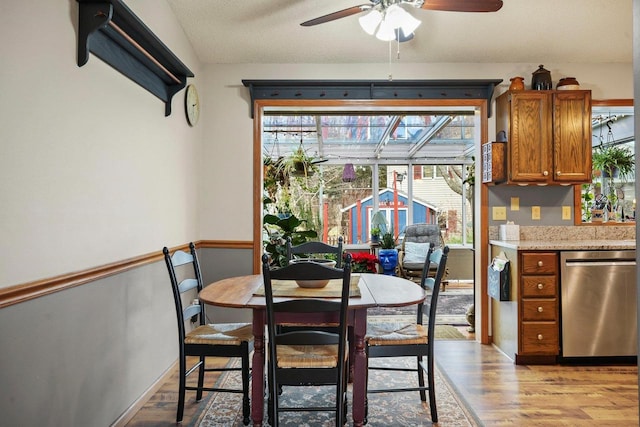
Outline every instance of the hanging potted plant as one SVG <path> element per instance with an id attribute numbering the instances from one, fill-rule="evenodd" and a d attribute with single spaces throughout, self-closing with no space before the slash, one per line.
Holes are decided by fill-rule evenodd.
<path id="1" fill-rule="evenodd" d="M 395 275 L 395 271 L 398 261 L 398 251 L 396 247 L 396 242 L 394 237 L 392 233 L 386 232 L 382 237 L 381 245 L 381 249 L 379 251 L 379 260 L 383 270 L 383 273 L 387 275 Z"/>
<path id="2" fill-rule="evenodd" d="M 629 178 L 633 173 L 635 163 L 635 159 L 634 155 L 628 147 L 617 145 L 605 145 L 601 144 L 594 149 L 592 159 L 592 167 L 594 171 L 602 171 L 604 177 L 610 178 L 617 177 L 624 179 Z"/>
<path id="3" fill-rule="evenodd" d="M 282 161 L 282 167 L 285 173 L 291 176 L 302 176 L 307 177 L 313 175 L 317 169 L 313 162 L 313 157 L 308 155 L 300 143 L 300 146 L 286 158 Z"/>
<path id="4" fill-rule="evenodd" d="M 618 207 L 618 196 L 613 177 L 617 177 L 624 181 L 633 176 L 635 163 L 635 156 L 627 146 L 615 145 L 607 145 L 601 144 L 593 150 L 592 157 L 592 169 L 595 171 L 602 171 L 602 177 L 606 179 L 606 188 L 602 189 L 607 192 L 605 209 L 609 214 L 607 219 L 617 221 L 616 214 Z"/>

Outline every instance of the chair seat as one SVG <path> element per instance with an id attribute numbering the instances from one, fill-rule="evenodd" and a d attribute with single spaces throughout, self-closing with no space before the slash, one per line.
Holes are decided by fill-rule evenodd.
<path id="1" fill-rule="evenodd" d="M 375 322 L 368 322 L 366 339 L 369 346 L 397 345 L 418 344 L 428 344 L 428 334 L 427 327 L 423 325 L 412 323 L 397 322 L 389 321 L 379 321 Z"/>
<path id="2" fill-rule="evenodd" d="M 403 262 L 403 267 L 408 270 L 418 270 L 420 273 L 424 267 L 424 262 L 405 262 L 404 264 Z"/>
<path id="3" fill-rule="evenodd" d="M 306 345 L 282 345 L 278 346 L 278 368 L 332 368 L 337 366 L 338 356 L 338 344 L 334 345 L 316 345 L 312 346 Z"/>
<path id="4" fill-rule="evenodd" d="M 249 342 L 253 340 L 252 327 L 251 323 L 223 323 L 219 324 L 208 324 L 199 326 L 188 333 L 185 337 L 185 344 L 201 344 L 236 345 L 240 345 L 244 342 Z"/>

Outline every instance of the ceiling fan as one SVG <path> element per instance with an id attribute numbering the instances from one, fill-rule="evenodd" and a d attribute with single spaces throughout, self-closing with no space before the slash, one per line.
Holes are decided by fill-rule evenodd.
<path id="1" fill-rule="evenodd" d="M 393 8 L 398 8 L 398 5 L 408 5 L 427 10 L 432 10 L 462 12 L 494 12 L 499 10 L 503 4 L 502 0 L 370 0 L 370 4 L 362 4 L 338 11 L 306 21 L 300 24 L 302 26 L 312 26 L 328 22 L 364 12 L 373 10 L 382 13 Z M 398 34 L 394 37 L 401 41 L 406 41 L 413 37 L 413 34 L 402 35 Z"/>

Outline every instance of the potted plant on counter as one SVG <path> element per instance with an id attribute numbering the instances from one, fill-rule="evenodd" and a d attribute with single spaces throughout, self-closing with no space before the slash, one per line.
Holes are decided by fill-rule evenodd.
<path id="1" fill-rule="evenodd" d="M 398 252 L 396 246 L 396 242 L 394 237 L 392 233 L 387 232 L 382 236 L 381 247 L 379 254 L 379 260 L 383 270 L 383 273 L 387 275 L 395 275 L 395 271 L 398 261 Z"/>

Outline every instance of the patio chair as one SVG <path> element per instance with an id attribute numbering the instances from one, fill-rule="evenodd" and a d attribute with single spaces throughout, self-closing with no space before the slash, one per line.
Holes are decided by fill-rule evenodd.
<path id="1" fill-rule="evenodd" d="M 429 394 L 429 402 L 432 422 L 437 424 L 438 420 L 436 404 L 434 361 L 434 353 L 436 313 L 441 280 L 444 275 L 449 250 L 448 246 L 438 249 L 434 249 L 434 244 L 430 243 L 421 278 L 421 286 L 426 290 L 431 292 L 428 308 L 428 322 L 425 326 L 423 322 L 424 303 L 417 304 L 417 323 L 406 323 L 383 320 L 371 321 L 367 322 L 366 347 L 368 360 L 383 357 L 399 357 L 416 356 L 416 368 L 410 368 L 402 366 L 380 367 L 370 364 L 369 371 L 378 370 L 418 372 L 418 387 L 368 389 L 366 393 L 381 393 L 419 391 L 421 401 L 426 401 L 426 390 Z M 436 271 L 435 277 L 428 277 L 429 267 L 435 267 Z M 424 380 L 424 371 L 427 371 L 427 386 Z M 367 405 L 365 412 L 369 409 Z"/>
<path id="2" fill-rule="evenodd" d="M 429 244 L 433 243 L 435 249 L 440 248 L 444 246 L 444 242 L 440 228 L 438 224 L 431 224 L 421 223 L 407 226 L 405 231 L 405 235 L 398 253 L 398 270 L 401 277 L 418 282 L 420 282 L 427 253 L 429 249 Z M 444 290 L 446 283 L 446 272 L 442 284 Z M 431 268 L 431 273 L 435 274 L 435 268 Z"/>
<path id="3" fill-rule="evenodd" d="M 196 401 L 200 401 L 204 391 L 226 392 L 242 394 L 243 422 L 247 426 L 250 421 L 250 372 L 249 355 L 253 348 L 253 336 L 251 323 L 230 323 L 208 324 L 205 321 L 204 303 L 197 300 L 183 309 L 182 296 L 187 292 L 195 290 L 197 293 L 188 297 L 193 299 L 202 289 L 202 280 L 195 245 L 190 243 L 190 253 L 178 249 L 171 255 L 167 247 L 162 248 L 172 287 L 177 317 L 179 349 L 179 392 L 176 422 L 181 423 L 183 416 L 186 390 L 196 390 Z M 242 388 L 204 387 L 204 374 L 212 371 L 240 371 L 242 379 Z M 241 359 L 241 368 L 206 368 L 206 358 L 211 356 Z M 187 377 L 197 369 L 198 375 L 197 386 L 187 385 Z M 196 356 L 200 360 L 187 370 L 187 360 L 188 356 Z M 185 323 L 193 325 L 189 332 Z M 180 268 L 189 264 L 192 268 Z M 179 281 L 178 277 L 188 276 Z"/>
<path id="4" fill-rule="evenodd" d="M 320 411 L 335 411 L 335 426 L 341 426 L 346 423 L 348 358 L 347 341 L 347 313 L 351 272 L 350 256 L 348 256 L 342 269 L 334 268 L 312 262 L 292 264 L 281 268 L 270 270 L 268 257 L 265 253 L 262 258 L 262 268 L 265 291 L 268 339 L 268 414 L 270 426 L 278 427 L 279 421 L 279 414 L 283 412 Z M 273 288 L 275 279 L 280 280 L 302 280 L 341 279 L 341 296 L 340 300 L 306 298 L 290 299 L 283 301 L 274 301 Z M 280 400 L 280 394 L 283 388 L 289 386 L 316 386 L 319 385 L 335 385 L 335 398 L 332 406 L 282 406 Z M 313 328 L 314 318 L 335 317 L 338 325 L 334 331 L 317 330 Z M 294 316 L 307 324 L 306 328 L 292 331 L 277 327 L 281 322 L 287 321 L 286 316 Z"/>

